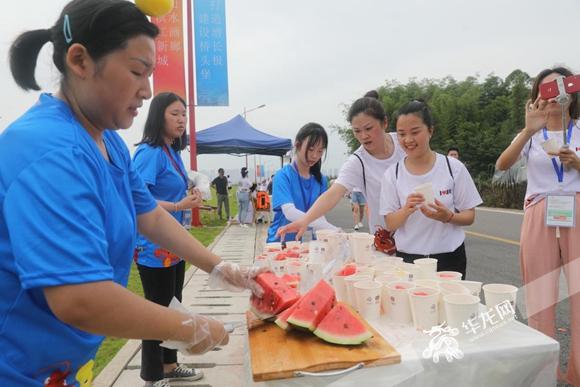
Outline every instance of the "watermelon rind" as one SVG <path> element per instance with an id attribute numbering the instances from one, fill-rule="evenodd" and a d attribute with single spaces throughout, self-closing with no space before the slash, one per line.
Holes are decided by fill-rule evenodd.
<path id="1" fill-rule="evenodd" d="M 274 322 L 277 325 L 281 328 L 286 331 L 291 329 L 291 325 L 287 322 L 288 317 L 291 315 L 298 305 L 298 301 L 290 307 L 279 314 Z"/>
<path id="2" fill-rule="evenodd" d="M 299 328 L 314 331 L 319 323 L 323 320 L 325 316 L 332 308 L 336 300 L 334 289 L 325 280 L 321 280 L 298 301 L 298 305 L 287 321 L 289 323 Z M 316 310 L 312 313 L 312 305 L 313 301 L 318 303 Z"/>
<path id="3" fill-rule="evenodd" d="M 342 345 L 358 345 L 373 337 L 370 331 L 361 319 L 362 318 L 346 304 L 339 302 L 326 316 L 319 324 L 314 334 L 323 340 L 330 343 Z M 341 325 L 348 324 L 348 332 L 342 331 Z"/>

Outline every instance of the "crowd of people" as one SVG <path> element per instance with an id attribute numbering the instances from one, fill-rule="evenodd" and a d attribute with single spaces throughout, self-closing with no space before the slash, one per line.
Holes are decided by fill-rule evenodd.
<path id="1" fill-rule="evenodd" d="M 53 27 L 24 32 L 11 44 L 10 65 L 14 81 L 25 90 L 40 90 L 33 75 L 39 51 L 47 43 L 52 43 L 54 64 L 62 75 L 58 92 L 40 95 L 38 102 L 13 123 L 0 135 L 0 334 L 0 384 L 9 386 L 42 384 L 58 376 L 67 384 L 91 382 L 95 354 L 105 335 L 143 340 L 141 376 L 147 386 L 166 387 L 170 378 L 198 380 L 204 373 L 177 363 L 177 349 L 189 354 L 202 354 L 229 341 L 223 322 L 191 312 L 185 313 L 168 307 L 173 299 L 181 300 L 186 261 L 208 273 L 210 286 L 234 290 L 249 289 L 259 296 L 262 290 L 253 280 L 259 271 L 226 262 L 202 246 L 184 227 L 184 211 L 201 206 L 202 194 L 190 184 L 180 155 L 186 144 L 186 102 L 175 93 L 160 93 L 152 99 L 142 137 L 133 158 L 116 131 L 130 127 L 143 101 L 152 97 L 150 78 L 155 64 L 155 38 L 160 31 L 135 4 L 122 0 L 73 0 L 65 7 Z M 338 229 L 324 217 L 347 193 L 351 196 L 354 230 L 360 229 L 366 213 L 370 233 L 383 229 L 393 232 L 398 254 L 407 262 L 427 256 L 438 258 L 438 269 L 467 273 L 464 226 L 472 224 L 481 198 L 456 146 L 441 154 L 431 149 L 430 140 L 436 133 L 436 124 L 427 102 L 415 99 L 398 108 L 393 132 L 387 132 L 389 120 L 376 90 L 352 102 L 347 117 L 359 146 L 342 166 L 335 182 L 330 186 L 320 167 L 329 148 L 326 128 L 312 121 L 299 129 L 294 140 L 293 161 L 276 172 L 269 182 L 252 183 L 244 166 L 236 191 L 239 224 L 244 227 L 254 223 L 264 197 L 274 214 L 269 226 L 267 241 L 293 240 L 320 229 Z M 540 85 L 573 73 L 563 67 L 543 70 L 535 80 L 525 114 L 525 126 L 497 160 L 497 169 L 507 169 L 521 158 L 526 158 L 528 176 L 520 254 L 523 282 L 531 285 L 526 294 L 530 326 L 554 337 L 559 274 L 562 267 L 570 285 L 580 272 L 575 263 L 580 257 L 580 239 L 576 227 L 553 226 L 545 218 L 551 202 L 566 203 L 576 217 L 580 211 L 580 128 L 577 95 L 572 96 L 565 107 L 566 128 L 563 135 L 561 105 L 541 97 Z M 570 294 L 572 345 L 567 375 L 559 373 L 560 378 L 580 386 L 580 320 L 580 294 Z M 231 183 L 222 168 L 211 184 L 216 188 L 219 218 L 231 221 L 229 199 Z M 146 298 L 138 297 L 125 288 L 133 259 L 139 272 Z M 568 143 L 546 157 L 543 142 L 565 135 Z M 415 188 L 428 184 L 433 193 L 432 199 Z M 161 341 L 179 342 L 176 349 L 162 348 Z"/>

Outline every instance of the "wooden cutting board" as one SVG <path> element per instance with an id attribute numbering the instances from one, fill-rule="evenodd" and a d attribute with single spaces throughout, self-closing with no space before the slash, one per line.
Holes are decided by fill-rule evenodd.
<path id="1" fill-rule="evenodd" d="M 301 371 L 316 372 L 348 368 L 362 362 L 366 367 L 399 363 L 401 359 L 400 354 L 379 334 L 372 327 L 368 326 L 373 333 L 373 338 L 358 346 L 346 346 L 331 344 L 320 339 L 310 332 L 296 330 L 284 331 L 275 324 L 257 320 L 253 313 L 247 312 L 249 336 L 249 343 L 253 378 L 256 382 L 294 377 L 294 371 Z"/>

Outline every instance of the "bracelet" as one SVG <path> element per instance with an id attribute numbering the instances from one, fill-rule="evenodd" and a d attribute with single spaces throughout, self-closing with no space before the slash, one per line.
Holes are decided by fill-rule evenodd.
<path id="1" fill-rule="evenodd" d="M 172 212 L 177 212 L 178 211 L 177 207 L 177 203 L 175 202 L 173 203 L 174 207 L 174 211 Z"/>
<path id="2" fill-rule="evenodd" d="M 451 214 L 447 220 L 443 221 L 443 223 L 447 223 L 451 222 L 451 221 L 453 218 L 455 214 L 452 210 Z"/>

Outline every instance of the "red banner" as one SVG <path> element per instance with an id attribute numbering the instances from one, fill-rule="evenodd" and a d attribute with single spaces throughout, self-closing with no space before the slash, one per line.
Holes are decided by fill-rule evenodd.
<path id="1" fill-rule="evenodd" d="M 154 79 L 153 86 L 155 95 L 164 92 L 173 92 L 179 95 L 186 101 L 186 91 L 184 61 L 183 11 L 182 0 L 175 0 L 174 9 L 168 14 L 162 17 L 153 17 L 151 21 L 159 27 L 160 33 L 156 40 L 156 68 L 154 72 Z"/>

